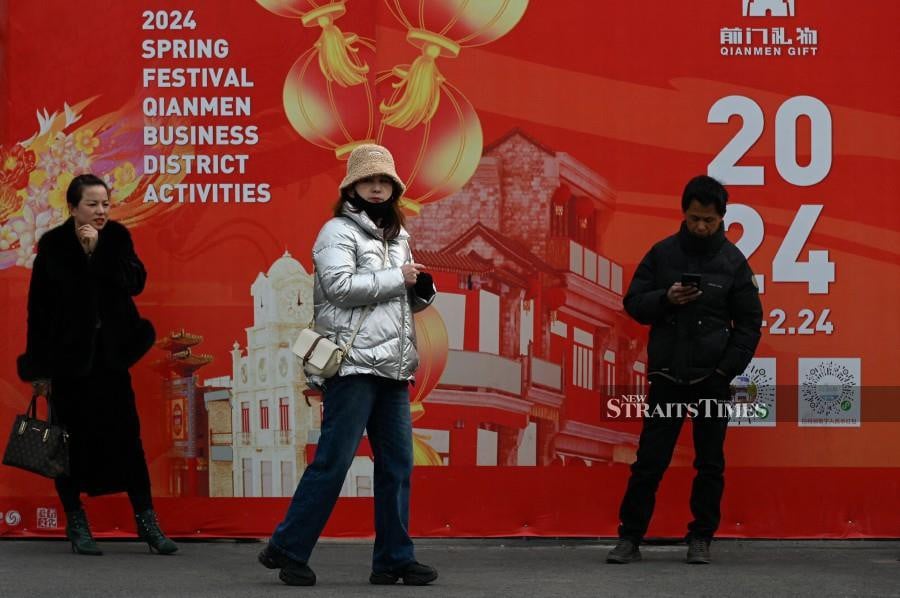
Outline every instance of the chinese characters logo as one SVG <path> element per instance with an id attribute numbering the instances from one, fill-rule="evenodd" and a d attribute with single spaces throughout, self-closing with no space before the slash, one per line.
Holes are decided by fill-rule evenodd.
<path id="1" fill-rule="evenodd" d="M 767 57 L 780 56 L 799 57 L 816 56 L 819 51 L 819 35 L 818 30 L 802 23 L 791 26 L 732 25 L 720 28 L 719 36 L 720 54 L 727 57 L 741 56 L 752 57 Z M 791 0 L 742 0 L 742 13 L 744 17 L 795 17 L 795 2 Z"/>

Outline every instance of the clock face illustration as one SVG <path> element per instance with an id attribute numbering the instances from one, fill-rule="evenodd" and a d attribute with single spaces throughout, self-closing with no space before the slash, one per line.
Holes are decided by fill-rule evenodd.
<path id="1" fill-rule="evenodd" d="M 282 378 L 286 378 L 288 374 L 288 362 L 286 356 L 282 355 L 279 360 L 278 369 L 279 373 Z"/>
<path id="2" fill-rule="evenodd" d="M 261 382 L 265 382 L 267 378 L 267 372 L 266 368 L 267 366 L 266 357 L 261 357 L 258 363 L 258 377 Z"/>
<path id="3" fill-rule="evenodd" d="M 300 305 L 299 292 L 295 289 L 288 288 L 281 291 L 278 299 L 280 316 L 288 320 L 294 320 L 299 315 Z"/>

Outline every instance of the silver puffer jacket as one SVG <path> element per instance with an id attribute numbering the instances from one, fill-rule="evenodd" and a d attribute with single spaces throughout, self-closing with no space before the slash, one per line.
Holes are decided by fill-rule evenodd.
<path id="1" fill-rule="evenodd" d="M 347 344 L 361 317 L 367 317 L 340 367 L 339 375 L 370 374 L 398 380 L 412 380 L 418 364 L 413 313 L 426 308 L 433 300 L 433 296 L 426 301 L 405 286 L 400 266 L 413 261 L 407 232 L 402 229 L 397 238 L 385 243 L 382 232 L 364 212 L 356 213 L 344 206 L 343 217 L 332 218 L 322 228 L 313 247 L 313 259 L 315 267 L 314 296 L 315 329 L 343 348 Z M 310 385 L 321 385 L 324 380 L 310 375 Z"/>

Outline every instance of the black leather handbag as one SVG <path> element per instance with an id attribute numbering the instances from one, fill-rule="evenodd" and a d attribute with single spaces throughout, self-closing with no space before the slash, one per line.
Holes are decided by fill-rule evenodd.
<path id="1" fill-rule="evenodd" d="M 18 468 L 53 479 L 69 474 L 69 456 L 68 435 L 64 427 L 52 423 L 49 399 L 47 397 L 48 408 L 47 421 L 37 419 L 37 399 L 39 395 L 35 392 L 25 413 L 16 417 L 3 458 L 3 464 Z"/>

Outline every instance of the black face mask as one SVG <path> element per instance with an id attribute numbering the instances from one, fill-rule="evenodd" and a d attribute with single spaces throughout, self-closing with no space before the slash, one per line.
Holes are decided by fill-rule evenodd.
<path id="1" fill-rule="evenodd" d="M 689 232 L 686 223 L 682 222 L 679 234 L 683 247 L 690 253 L 697 254 L 705 254 L 718 249 L 722 244 L 725 238 L 724 223 L 721 223 L 718 229 L 711 235 L 707 237 L 699 237 Z"/>
<path id="2" fill-rule="evenodd" d="M 378 222 L 392 212 L 394 201 L 393 199 L 379 203 L 370 202 L 358 196 L 354 196 L 350 201 L 351 205 L 358 210 L 364 211 L 373 222 Z"/>

